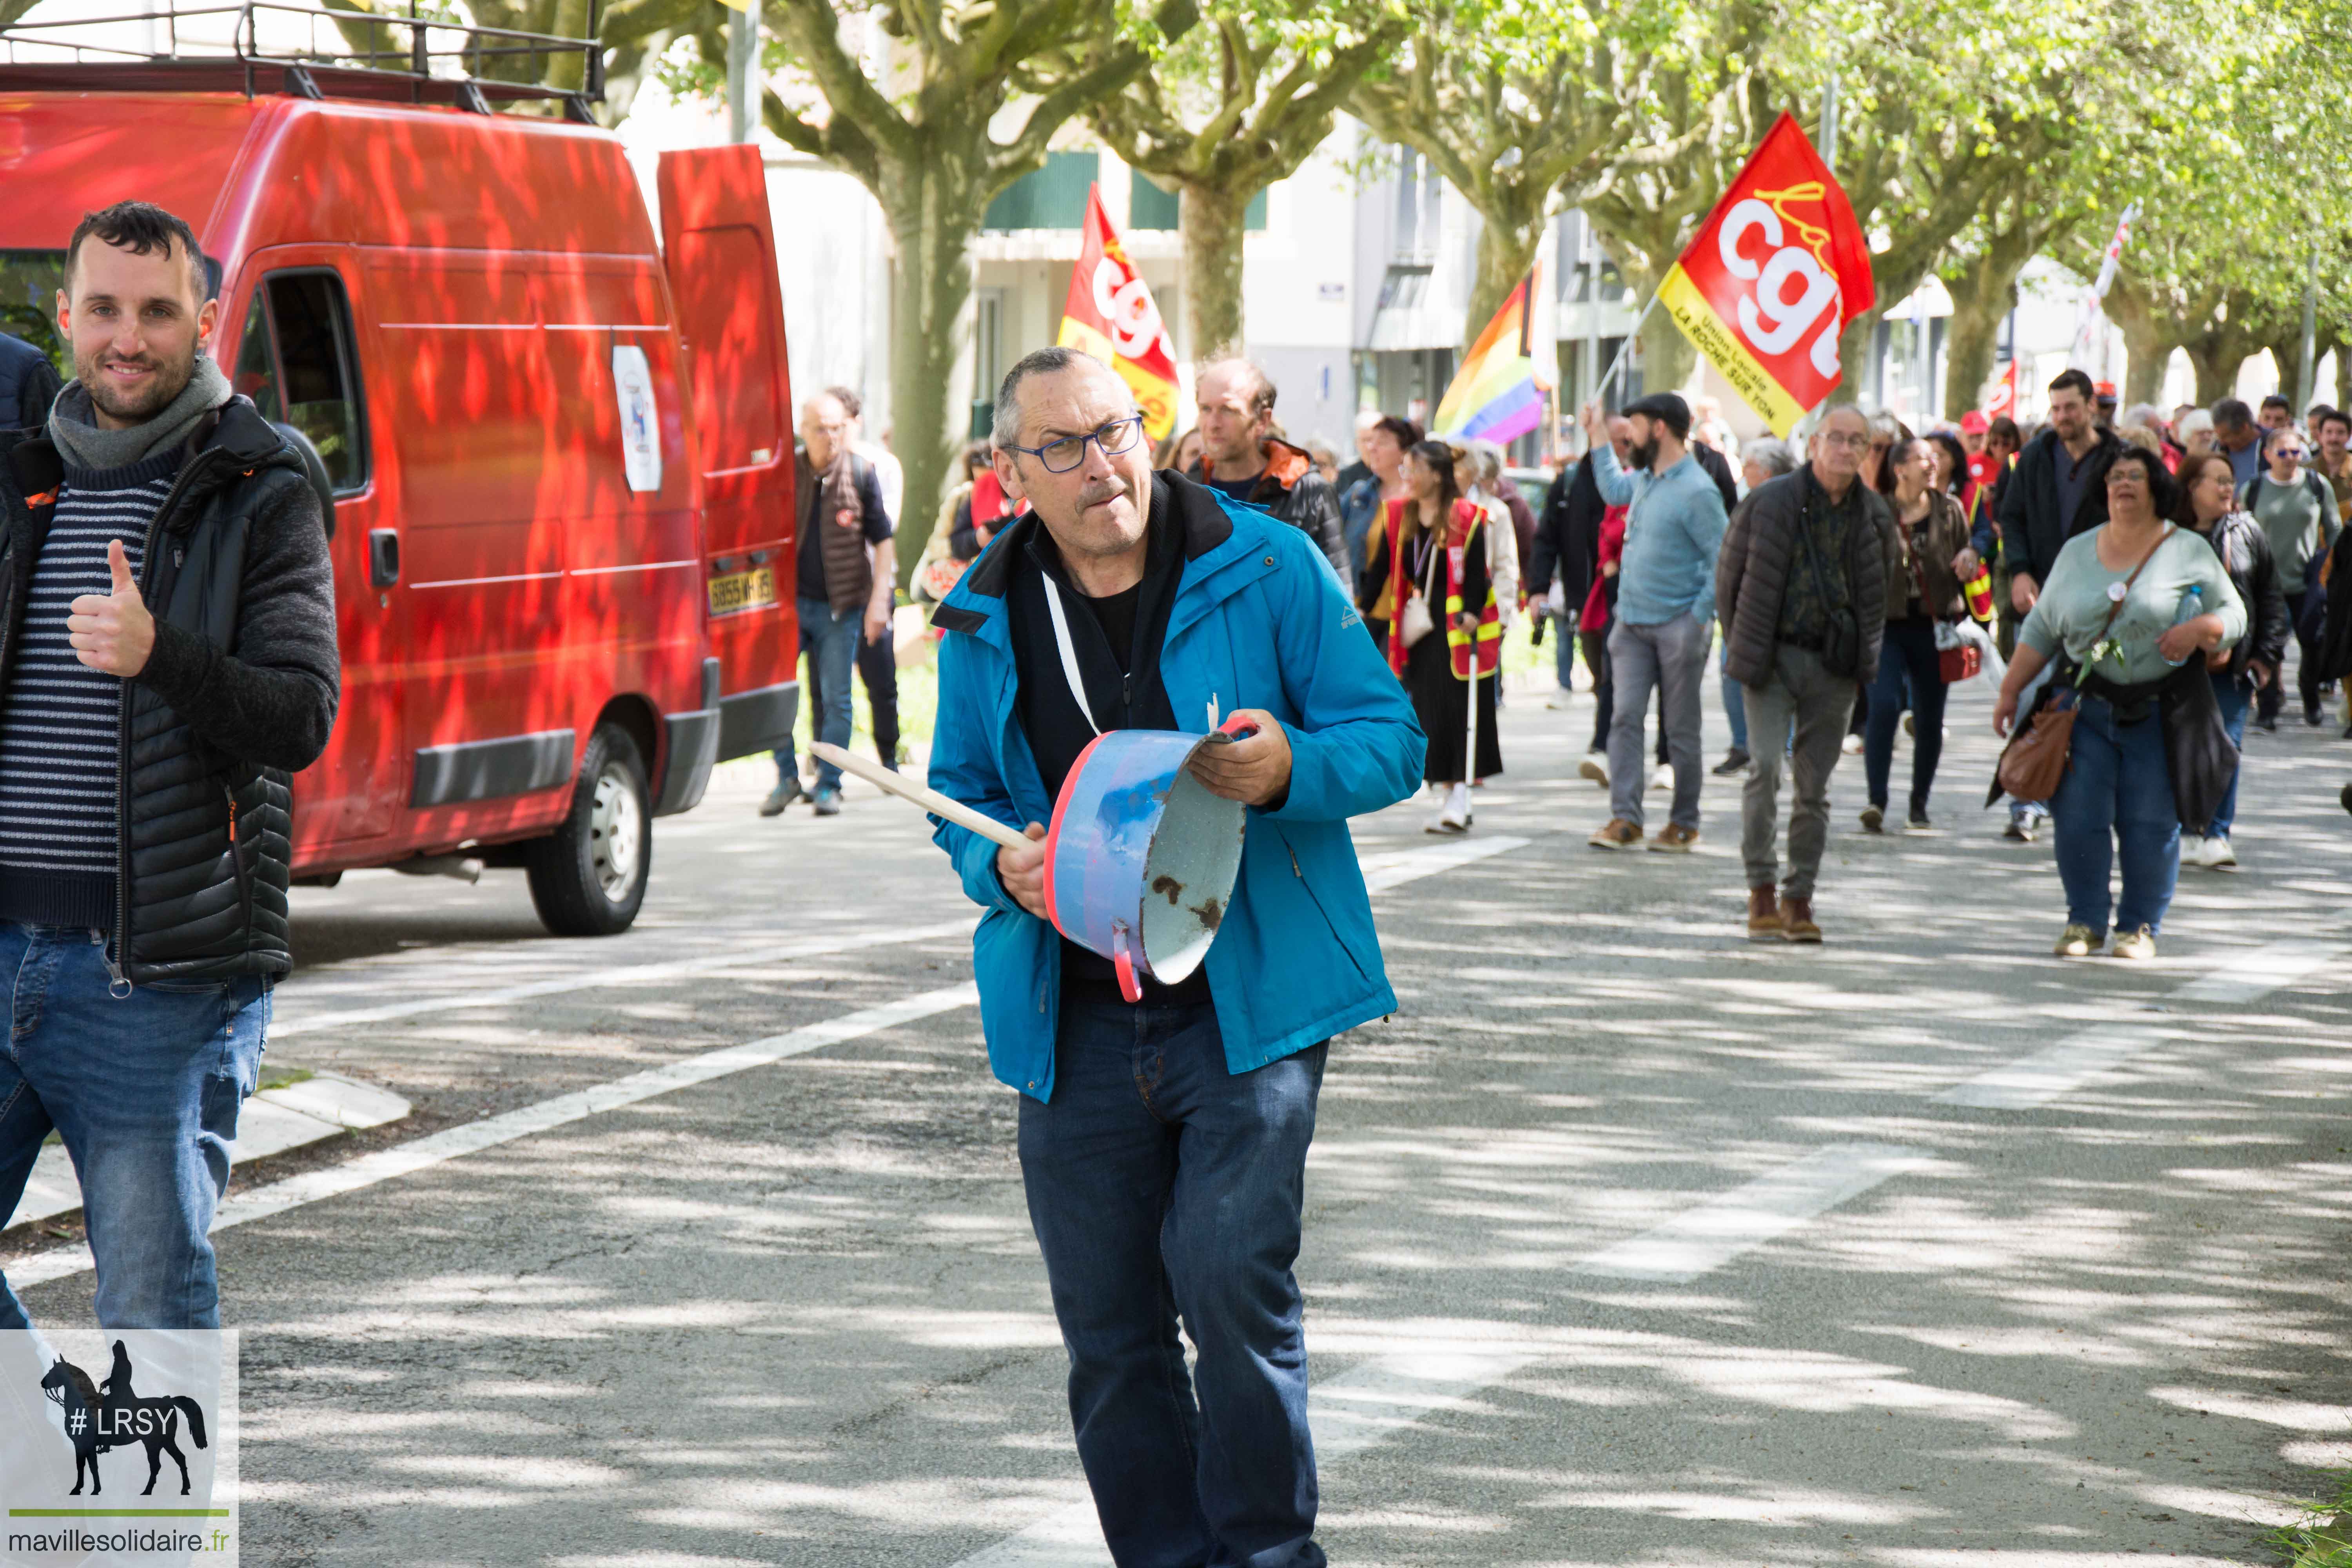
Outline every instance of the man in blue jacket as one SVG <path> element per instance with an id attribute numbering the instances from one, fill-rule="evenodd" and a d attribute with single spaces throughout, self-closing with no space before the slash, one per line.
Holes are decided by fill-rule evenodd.
<path id="1" fill-rule="evenodd" d="M 973 944 L 991 1068 L 1020 1095 L 1018 1144 L 1028 1203 L 1070 1360 L 1068 1392 L 1078 1448 L 1113 1558 L 1122 1568 L 1230 1563 L 1258 1568 L 1320 1568 L 1300 1295 L 1291 1269 L 1300 1243 L 1303 1168 L 1329 1038 L 1395 1009 L 1347 822 L 1418 790 L 1426 738 L 1328 564 L 1299 530 L 1167 470 L 1154 474 L 1132 392 L 1099 361 L 1055 347 L 1028 355 L 1007 374 L 996 401 L 992 458 L 1007 492 L 1034 509 L 994 538 L 935 614 L 943 637 L 930 784 L 1038 841 L 1014 851 L 950 823 L 934 834 L 983 912 Z M 1249 805 L 1239 879 L 1202 971 L 1172 987 L 1146 982 L 1140 1004 L 1124 1002 L 1109 963 L 1060 937 L 1045 917 L 1043 825 L 1076 757 L 1100 729 L 1205 729 L 1212 710 L 1254 721 L 1256 736 L 1216 748 L 1195 770 L 1208 788 Z M 1197 1351 L 1197 1398 L 1177 1332 L 1180 1313 Z"/>

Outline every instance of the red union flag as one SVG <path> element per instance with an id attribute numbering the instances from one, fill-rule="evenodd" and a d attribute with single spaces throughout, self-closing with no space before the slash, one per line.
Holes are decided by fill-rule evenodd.
<path id="1" fill-rule="evenodd" d="M 1845 195 L 1791 116 L 1783 112 L 1660 285 L 1658 298 L 1680 329 L 1779 436 L 1786 437 L 1803 415 L 1825 400 L 1842 379 L 1837 347 L 1844 322 L 1874 307 L 1875 293 L 1865 241 Z"/>
<path id="2" fill-rule="evenodd" d="M 1111 366 L 1130 386 L 1145 416 L 1145 430 L 1157 442 L 1174 428 L 1178 386 L 1171 342 L 1148 287 L 1129 259 L 1105 211 L 1097 187 L 1091 187 L 1081 254 L 1075 267 L 1056 343 L 1089 353 Z"/>
<path id="3" fill-rule="evenodd" d="M 2017 416 L 2018 362 L 2013 358 L 2000 370 L 1992 384 L 1992 390 L 1986 402 L 1985 410 L 1988 417 L 2008 416 L 2013 419 Z"/>

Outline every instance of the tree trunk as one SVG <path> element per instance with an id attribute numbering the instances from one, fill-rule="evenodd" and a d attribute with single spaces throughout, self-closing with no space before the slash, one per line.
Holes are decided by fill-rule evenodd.
<path id="1" fill-rule="evenodd" d="M 1632 308 L 1643 321 L 1639 336 L 1642 358 L 1642 386 L 1645 392 L 1678 389 L 1689 376 L 1696 361 L 1696 351 L 1664 309 L 1649 309 L 1664 273 L 1674 265 L 1681 250 L 1677 225 L 1657 215 L 1640 214 L 1636 222 L 1619 226 L 1607 224 L 1587 208 L 1622 278 L 1632 289 Z M 1622 379 L 1615 391 L 1621 404 L 1626 400 L 1626 388 Z"/>
<path id="2" fill-rule="evenodd" d="M 1680 390 L 1691 376 L 1697 363 L 1697 351 L 1665 309 L 1653 309 L 1643 324 L 1639 336 L 1642 358 L 1642 383 L 1644 393 Z M 1642 304 L 1647 305 L 1654 289 L 1643 296 Z"/>
<path id="3" fill-rule="evenodd" d="M 930 532 L 957 453 L 966 439 L 973 395 L 973 268 L 969 251 L 980 217 L 972 206 L 973 173 L 953 160 L 924 161 L 897 172 L 886 214 L 896 244 L 891 274 L 890 409 L 893 449 L 904 470 L 905 492 L 895 541 L 899 585 L 908 584 Z"/>
<path id="4" fill-rule="evenodd" d="M 1538 211 L 1531 223 L 1517 215 L 1484 214 L 1477 247 L 1474 285 L 1465 314 L 1461 342 L 1465 353 L 1532 267 L 1540 245 L 1545 221 Z"/>
<path id="5" fill-rule="evenodd" d="M 2218 342 L 2210 340 L 2183 345 L 2195 373 L 2198 403 L 2209 408 L 2220 400 L 2233 396 L 2239 371 L 2246 355 L 2233 340 Z"/>
<path id="6" fill-rule="evenodd" d="M 1883 313 L 1877 309 L 1850 320 L 1842 331 L 1839 347 L 1842 383 L 1832 395 L 1832 401 L 1850 401 L 1857 405 L 1874 409 L 1881 404 L 1872 374 L 1876 364 L 1877 328 Z"/>
<path id="7" fill-rule="evenodd" d="M 1983 388 L 1996 368 L 2000 331 L 2013 299 L 2013 284 L 1988 289 L 1979 278 L 1963 286 L 1948 286 L 1955 308 L 1947 328 L 1946 352 L 1948 359 L 1944 405 L 1947 411 L 1977 409 Z"/>
<path id="8" fill-rule="evenodd" d="M 2295 328 L 2268 345 L 2279 371 L 2279 393 L 2290 400 L 2296 418 L 2300 420 L 2304 408 L 2301 393 L 2303 376 L 2302 342 L 2298 323 Z"/>
<path id="9" fill-rule="evenodd" d="M 2340 342 L 2336 345 L 2336 387 L 2335 406 L 2340 409 L 2352 409 L 2352 342 Z"/>
<path id="10" fill-rule="evenodd" d="M 1178 216 L 1184 267 L 1188 342 L 1186 355 L 1197 363 L 1246 350 L 1244 286 L 1244 226 L 1247 205 L 1256 193 L 1188 182 L 1182 185 Z"/>
<path id="11" fill-rule="evenodd" d="M 2125 409 L 2140 404 L 2154 405 L 2158 399 L 2173 345 L 2154 337 L 2142 338 L 2128 330 L 2125 333 L 2128 356 L 2121 405 Z"/>

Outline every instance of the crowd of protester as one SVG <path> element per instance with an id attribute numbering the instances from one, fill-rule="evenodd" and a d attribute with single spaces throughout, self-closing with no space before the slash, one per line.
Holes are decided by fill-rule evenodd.
<path id="1" fill-rule="evenodd" d="M 1355 420 L 1352 458 L 1283 434 L 1273 381 L 1254 363 L 1230 358 L 1200 368 L 1195 424 L 1161 440 L 1153 460 L 1306 531 L 1353 597 L 1365 631 L 1410 695 L 1425 734 L 1430 833 L 1470 833 L 1477 786 L 1502 773 L 1500 638 L 1523 616 L 1551 639 L 1552 708 L 1593 708 L 1580 773 L 1607 792 L 1608 816 L 1588 839 L 1597 849 L 1687 852 L 1701 838 L 1703 694 L 1717 691 L 1731 740 L 1714 773 L 1741 777 L 1748 933 L 1756 940 L 1822 942 L 1812 902 L 1831 822 L 1829 782 L 1844 755 L 1864 759 L 1863 835 L 1930 832 L 1951 685 L 1982 680 L 2004 737 L 2061 710 L 2070 726 L 2069 764 L 2046 799 L 2011 799 L 1998 833 L 2028 845 L 2048 826 L 2068 905 L 2057 952 L 2151 956 L 2180 868 L 2234 869 L 2240 748 L 2286 718 L 2289 679 L 2305 725 L 2352 725 L 2352 591 L 2326 593 L 2352 523 L 2352 415 L 2315 405 L 2299 420 L 2285 399 L 2120 409 L 2112 388 L 2072 369 L 2052 381 L 2037 424 L 1975 412 L 1924 430 L 1847 405 L 1826 409 L 1801 439 L 1736 438 L 1715 400 L 1653 392 L 1613 412 L 1582 410 L 1583 447 L 1530 503 L 1494 443 L 1435 438 L 1412 418 L 1368 409 Z M 918 597 L 938 599 L 1016 510 L 979 446 L 943 505 L 917 579 Z M 1793 784 L 1783 858 L 1779 816 L 1782 773 Z M 1895 766 L 1908 740 L 1907 789 L 1895 816 Z M 1665 795 L 1664 824 L 1651 831 L 1650 794 Z"/>
<path id="2" fill-rule="evenodd" d="M 1498 678 L 1461 654 L 1525 613 L 1550 637 L 1556 709 L 1592 704 L 1592 726 L 1580 772 L 1607 792 L 1608 817 L 1589 837 L 1597 849 L 1686 852 L 1700 837 L 1702 692 L 1716 688 L 1731 737 L 1715 773 L 1744 776 L 1741 836 L 1753 938 L 1822 941 L 1812 899 L 1830 824 L 1829 778 L 1843 755 L 1864 758 L 1862 833 L 1930 832 L 1950 686 L 1975 679 L 1992 690 L 2001 735 L 2056 710 L 2071 714 L 2071 763 L 2047 799 L 2011 800 L 1999 836 L 2030 845 L 2049 826 L 2068 905 L 2057 952 L 2150 956 L 2180 868 L 2234 869 L 2240 747 L 2290 714 L 2352 738 L 2352 698 L 2329 717 L 2352 663 L 2352 590 L 2326 595 L 2352 517 L 2352 415 L 2317 405 L 2297 418 L 2286 400 L 2120 409 L 2112 388 L 2070 370 L 2048 386 L 2044 417 L 2031 426 L 1972 410 L 1955 424 L 1915 431 L 1895 416 L 1832 407 L 1801 440 L 1736 439 L 1712 400 L 1651 393 L 1614 413 L 1583 410 L 1584 447 L 1530 507 L 1491 445 L 1431 439 L 1412 419 L 1369 410 L 1356 422 L 1354 460 L 1307 447 L 1335 492 L 1341 556 L 1366 628 L 1411 693 L 1429 740 L 1430 832 L 1469 832 L 1476 785 L 1501 772 Z M 1793 783 L 1785 861 L 1777 844 L 1782 773 Z M 1908 740 L 1908 789 L 1895 816 L 1895 765 Z M 1651 793 L 1666 795 L 1664 826 L 1651 830 Z M 1188 437 L 1170 438 L 1163 458 L 1181 463 Z"/>

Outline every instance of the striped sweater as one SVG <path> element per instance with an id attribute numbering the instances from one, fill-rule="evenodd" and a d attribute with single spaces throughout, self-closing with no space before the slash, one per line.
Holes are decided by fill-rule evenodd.
<path id="1" fill-rule="evenodd" d="M 184 457 L 176 443 L 171 450 L 128 468 L 96 472 L 68 467 L 29 584 L 26 618 L 11 655 L 5 697 L 0 699 L 0 920 L 110 929 L 115 922 L 120 714 L 124 680 L 81 665 L 70 645 L 67 619 L 74 598 L 111 593 L 108 543 L 122 540 L 133 575 L 141 571 L 146 531 L 170 490 Z"/>

